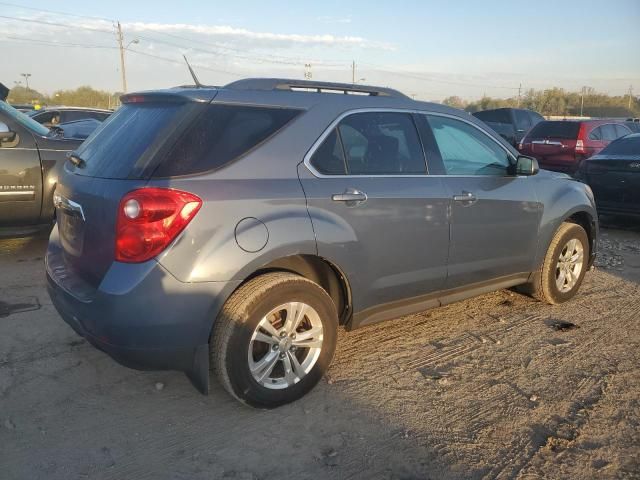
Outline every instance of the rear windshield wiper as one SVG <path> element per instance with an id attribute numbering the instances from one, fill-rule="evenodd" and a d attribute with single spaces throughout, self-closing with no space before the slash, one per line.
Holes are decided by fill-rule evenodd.
<path id="1" fill-rule="evenodd" d="M 86 164 L 86 162 L 80 157 L 74 153 L 71 153 L 68 158 L 71 163 L 78 168 L 83 168 Z"/>

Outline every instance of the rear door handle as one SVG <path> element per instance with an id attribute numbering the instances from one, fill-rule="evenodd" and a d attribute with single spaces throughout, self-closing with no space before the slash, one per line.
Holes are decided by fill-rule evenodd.
<path id="1" fill-rule="evenodd" d="M 353 206 L 365 202 L 368 198 L 366 194 L 358 189 L 348 188 L 343 193 L 337 194 L 332 194 L 332 200 L 338 202 L 345 202 L 349 206 Z"/>
<path id="2" fill-rule="evenodd" d="M 474 203 L 477 201 L 477 197 L 472 193 L 471 192 L 463 191 L 463 193 L 458 195 L 453 195 L 453 200 L 457 202 L 462 202 L 467 203 L 469 204 Z"/>

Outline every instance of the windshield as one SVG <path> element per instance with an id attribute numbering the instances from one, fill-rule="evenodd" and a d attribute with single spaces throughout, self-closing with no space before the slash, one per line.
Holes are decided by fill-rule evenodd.
<path id="1" fill-rule="evenodd" d="M 49 129 L 34 120 L 27 115 L 17 110 L 5 102 L 0 100 L 0 112 L 6 113 L 10 117 L 33 133 L 42 136 L 46 136 L 50 133 Z"/>

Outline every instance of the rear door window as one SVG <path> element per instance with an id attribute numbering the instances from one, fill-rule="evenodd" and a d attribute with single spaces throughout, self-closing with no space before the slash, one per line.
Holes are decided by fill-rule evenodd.
<path id="1" fill-rule="evenodd" d="M 324 175 L 345 175 L 347 172 L 343 148 L 336 128 L 331 131 L 331 132 L 316 150 L 311 158 L 311 164 L 318 172 Z"/>
<path id="2" fill-rule="evenodd" d="M 589 139 L 591 140 L 595 140 L 597 141 L 602 140 L 602 132 L 601 127 L 596 127 L 589 135 Z"/>
<path id="3" fill-rule="evenodd" d="M 628 128 L 621 124 L 616 124 L 615 127 L 617 134 L 617 136 L 618 138 L 629 134 L 631 132 Z"/>
<path id="4" fill-rule="evenodd" d="M 615 125 L 611 124 L 605 124 L 600 127 L 602 131 L 602 140 L 607 141 L 612 141 L 619 137 L 618 136 L 615 127 Z"/>
<path id="5" fill-rule="evenodd" d="M 426 173 L 426 162 L 418 134 L 412 117 L 409 113 L 386 112 L 368 112 L 353 114 L 342 120 L 338 126 L 339 135 L 342 140 L 347 167 L 347 173 L 351 175 L 409 175 Z"/>
<path id="6" fill-rule="evenodd" d="M 177 142 L 153 175 L 163 177 L 194 174 L 221 168 L 259 145 L 280 130 L 299 114 L 301 110 L 281 108 L 235 105 L 213 104 L 207 106 L 205 112 L 194 121 Z"/>

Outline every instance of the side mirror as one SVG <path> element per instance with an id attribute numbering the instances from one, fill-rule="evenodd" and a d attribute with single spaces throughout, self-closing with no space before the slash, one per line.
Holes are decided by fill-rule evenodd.
<path id="1" fill-rule="evenodd" d="M 4 123 L 0 121 L 0 142 L 7 142 L 9 143 L 14 141 L 16 137 L 16 133 L 10 130 L 8 126 Z"/>
<path id="2" fill-rule="evenodd" d="M 537 161 L 535 158 L 522 155 L 518 155 L 515 167 L 515 174 L 521 176 L 531 176 L 537 174 L 539 171 L 539 166 Z"/>

